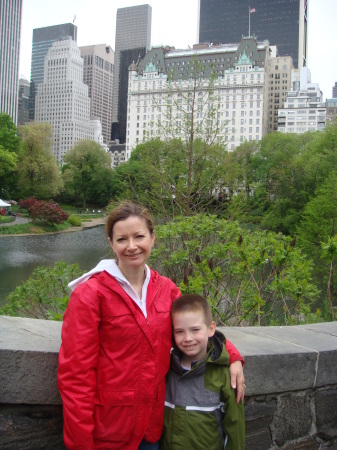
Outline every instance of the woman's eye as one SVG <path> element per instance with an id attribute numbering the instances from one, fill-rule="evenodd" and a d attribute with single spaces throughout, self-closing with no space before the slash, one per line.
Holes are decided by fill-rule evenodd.
<path id="1" fill-rule="evenodd" d="M 121 242 L 125 240 L 124 238 L 119 238 L 118 237 L 117 242 Z"/>

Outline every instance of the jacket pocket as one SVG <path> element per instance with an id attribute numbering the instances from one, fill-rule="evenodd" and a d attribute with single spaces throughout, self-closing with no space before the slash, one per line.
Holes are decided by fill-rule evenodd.
<path id="1" fill-rule="evenodd" d="M 128 441 L 130 437 L 130 433 L 135 419 L 135 395 L 134 391 L 114 391 L 103 389 L 97 389 L 95 399 L 95 410 L 94 414 L 95 422 L 94 438 L 114 442 Z"/>

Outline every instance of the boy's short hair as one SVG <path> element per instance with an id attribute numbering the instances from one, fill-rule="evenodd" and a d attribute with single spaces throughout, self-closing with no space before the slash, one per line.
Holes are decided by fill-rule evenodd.
<path id="1" fill-rule="evenodd" d="M 171 318 L 176 313 L 190 311 L 194 312 L 199 311 L 203 314 L 204 321 L 208 327 L 213 320 L 212 316 L 212 312 L 209 304 L 205 298 L 200 295 L 196 294 L 184 294 L 174 301 L 172 305 L 171 314 Z"/>

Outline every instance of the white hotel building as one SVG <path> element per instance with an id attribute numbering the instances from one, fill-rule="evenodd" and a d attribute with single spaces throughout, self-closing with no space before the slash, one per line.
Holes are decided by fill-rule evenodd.
<path id="1" fill-rule="evenodd" d="M 191 111 L 188 101 L 192 94 L 196 98 L 195 119 L 200 122 L 206 117 L 209 106 L 210 77 L 213 77 L 211 101 L 216 112 L 213 124 L 217 129 L 218 137 L 224 139 L 228 150 L 232 150 L 244 141 L 259 140 L 268 132 L 268 115 L 267 106 L 270 59 L 269 45 L 267 41 L 260 43 L 253 37 L 241 39 L 240 44 L 212 46 L 205 44 L 195 45 L 193 49 L 179 50 L 168 47 L 152 48 L 140 62 L 131 64 L 129 71 L 128 104 L 126 147 L 126 159 L 129 159 L 132 150 L 137 144 L 155 136 L 161 137 L 164 129 L 171 123 L 179 124 L 183 119 L 183 115 Z M 201 68 L 198 74 L 202 81 L 197 83 L 191 73 L 193 61 L 197 61 Z M 196 83 L 198 92 L 193 94 L 193 87 Z M 179 137 L 184 137 L 182 132 Z M 203 105 L 202 111 L 199 105 Z"/>
<path id="2" fill-rule="evenodd" d="M 103 145 L 102 127 L 99 118 L 90 118 L 90 99 L 88 95 L 88 86 L 83 83 L 83 61 L 79 49 L 74 41 L 70 39 L 54 42 L 46 55 L 44 69 L 44 82 L 38 86 L 38 92 L 35 105 L 35 121 L 40 122 L 48 122 L 52 125 L 53 133 L 53 139 L 52 150 L 56 161 L 62 163 L 65 154 L 76 142 L 86 139 L 91 139 Z"/>

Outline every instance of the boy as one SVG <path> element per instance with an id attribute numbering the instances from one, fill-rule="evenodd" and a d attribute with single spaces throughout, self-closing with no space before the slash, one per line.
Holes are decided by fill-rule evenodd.
<path id="1" fill-rule="evenodd" d="M 229 363 L 229 356 L 225 348 L 225 338 L 220 332 L 216 331 L 216 325 L 212 318 L 211 310 L 207 300 L 197 294 L 183 295 L 173 302 L 171 314 L 172 319 L 174 348 L 171 355 L 171 364 L 167 379 L 164 426 L 161 441 L 161 450 L 182 450 L 240 450 L 244 450 L 245 430 L 244 407 L 242 401 L 237 405 L 235 392 L 230 386 Z"/>

